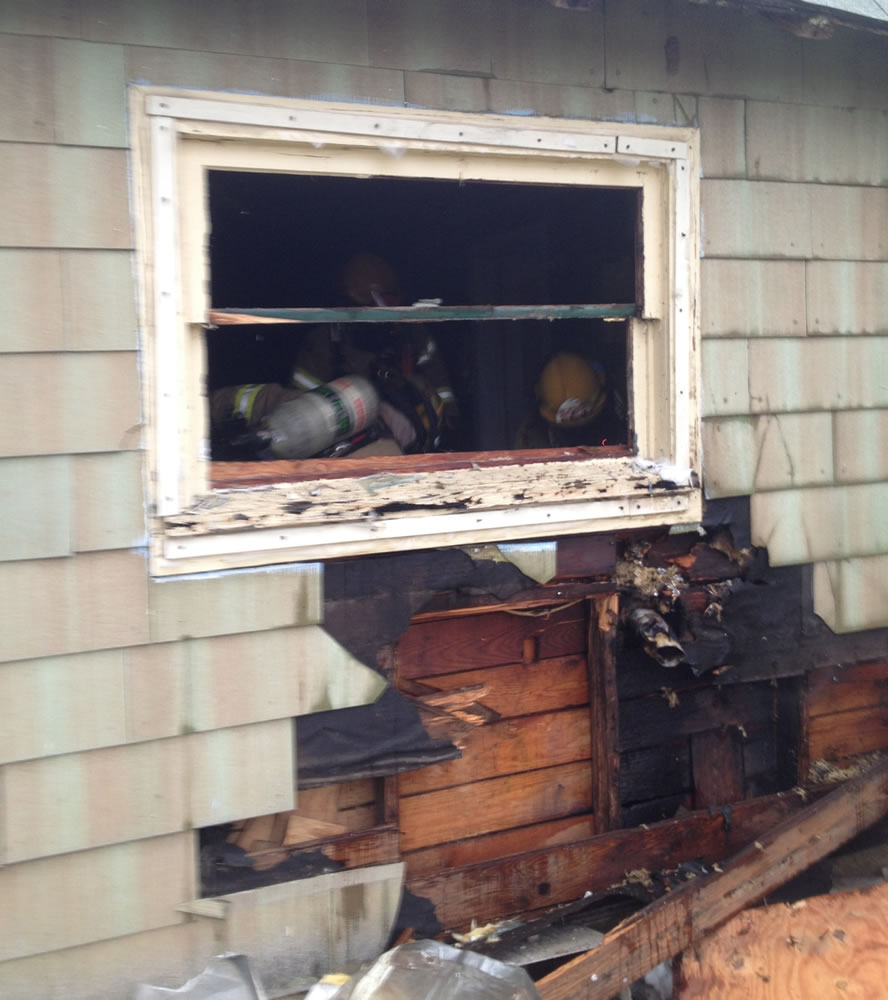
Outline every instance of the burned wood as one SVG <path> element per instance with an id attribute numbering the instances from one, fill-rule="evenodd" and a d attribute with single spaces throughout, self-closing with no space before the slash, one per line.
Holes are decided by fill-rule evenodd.
<path id="1" fill-rule="evenodd" d="M 481 834 L 528 825 L 542 821 L 590 811 L 592 805 L 588 761 L 580 761 L 426 792 L 401 798 L 400 809 L 403 852 Z"/>
<path id="2" fill-rule="evenodd" d="M 463 756 L 459 759 L 429 766 L 401 777 L 402 795 L 412 795 L 440 788 L 471 784 L 491 778 L 531 771 L 535 767 L 548 767 L 589 759 L 592 752 L 590 714 L 584 707 L 501 720 L 482 727 L 475 727 L 462 739 Z M 479 786 L 478 793 L 483 795 L 483 788 Z"/>
<path id="3" fill-rule="evenodd" d="M 805 804 L 801 797 L 791 792 L 737 804 L 731 810 L 705 811 L 643 827 L 600 834 L 571 843 L 553 843 L 539 847 L 543 829 L 558 835 L 555 826 L 534 826 L 500 835 L 506 842 L 491 835 L 487 858 L 455 868 L 460 859 L 472 859 L 482 838 L 443 845 L 428 852 L 417 852 L 415 859 L 424 874 L 407 876 L 409 891 L 432 902 L 438 919 L 445 927 L 458 929 L 468 925 L 472 918 L 494 920 L 578 899 L 587 891 L 602 891 L 618 882 L 643 859 L 651 869 L 670 869 L 691 858 L 700 858 L 709 863 L 720 861 L 788 816 L 796 814 Z M 507 854 L 522 842 L 526 853 Z M 405 857 L 410 872 L 412 855 Z"/>
<path id="4" fill-rule="evenodd" d="M 621 708 L 619 744 L 621 751 L 672 742 L 680 736 L 728 727 L 738 728 L 769 723 L 774 713 L 774 690 L 768 683 L 759 683 L 728 689 L 705 687 L 681 691 L 676 707 L 670 707 L 669 701 L 660 694 L 623 702 Z"/>
<path id="5" fill-rule="evenodd" d="M 710 730 L 694 734 L 691 738 L 691 749 L 694 784 L 695 806 L 699 808 L 729 804 L 744 798 L 745 780 L 743 765 L 743 740 L 737 729 L 720 730 Z"/>
<path id="6" fill-rule="evenodd" d="M 571 961 L 537 983 L 542 1000 L 606 1000 L 663 961 L 683 951 L 699 938 L 828 854 L 888 812 L 888 762 L 883 762 L 861 777 L 852 780 L 757 839 L 723 867 L 722 872 L 688 884 L 650 906 L 609 933 L 596 949 Z"/>
<path id="7" fill-rule="evenodd" d="M 620 826 L 619 778 L 620 758 L 617 748 L 618 740 L 618 704 L 616 678 L 616 641 L 619 616 L 619 595 L 611 594 L 593 601 L 590 609 L 587 651 L 589 686 L 589 716 L 592 736 L 592 802 L 600 833 Z"/>
<path id="8" fill-rule="evenodd" d="M 400 518 L 422 517 L 430 506 L 438 508 L 462 505 L 481 512 L 512 509 L 516 492 L 522 492 L 527 502 L 540 504 L 608 499 L 617 501 L 617 511 L 630 509 L 632 488 L 639 483 L 652 488 L 659 480 L 656 470 L 627 471 L 625 460 L 595 457 L 594 466 L 579 459 L 535 464 L 519 464 L 521 458 L 508 453 L 508 464 L 484 465 L 428 472 L 413 466 L 390 466 L 376 474 L 357 472 L 353 477 L 341 466 L 337 477 L 295 481 L 291 475 L 282 482 L 270 482 L 264 489 L 217 491 L 200 498 L 183 514 L 192 523 L 192 527 L 168 527 L 170 537 L 243 531 L 253 527 L 265 529 L 327 524 L 332 519 L 355 522 L 392 503 L 408 505 L 399 512 Z M 309 501 L 313 505 L 299 514 L 289 513 L 286 505 Z"/>
<path id="9" fill-rule="evenodd" d="M 615 536 L 611 535 L 581 535 L 567 537 L 557 540 L 557 563 L 556 576 L 560 579 L 593 576 L 603 576 L 612 574 L 616 565 L 617 549 Z"/>
<path id="10" fill-rule="evenodd" d="M 398 644 L 397 657 L 399 676 L 424 678 L 464 670 L 466 666 L 479 667 L 522 662 L 523 642 L 528 635 L 539 637 L 537 655 L 542 659 L 579 653 L 586 649 L 585 607 L 579 604 L 562 610 L 555 606 L 549 613 L 532 616 L 516 615 L 498 611 L 481 616 L 415 624 Z"/>

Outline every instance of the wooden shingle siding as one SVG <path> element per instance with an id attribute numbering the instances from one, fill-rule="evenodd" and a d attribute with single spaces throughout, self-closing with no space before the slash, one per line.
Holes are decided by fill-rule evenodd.
<path id="1" fill-rule="evenodd" d="M 707 258 L 701 261 L 702 294 L 701 319 L 703 337 L 773 337 L 804 336 L 806 332 L 806 264 L 802 261 Z"/>
<path id="2" fill-rule="evenodd" d="M 879 408 L 888 406 L 888 381 L 882 376 L 888 364 L 888 337 L 866 337 L 767 339 L 754 339 L 749 342 L 749 375 L 752 412 L 766 413 Z"/>
<path id="3" fill-rule="evenodd" d="M 808 324 L 808 332 L 812 334 L 844 334 L 849 335 L 888 334 L 888 262 L 834 261 L 809 261 L 806 265 L 806 289 Z M 888 258 L 888 241 L 884 255 Z"/>
<path id="4" fill-rule="evenodd" d="M 370 65 L 412 70 L 455 71 L 470 75 L 489 76 L 493 73 L 492 48 L 500 27 L 490 0 L 457 0 L 444 4 L 431 0 L 371 0 L 367 5 L 367 33 Z"/>
<path id="5" fill-rule="evenodd" d="M 184 832 L 0 867 L 0 890 L 5 904 L 0 909 L 0 961 L 21 957 L 181 923 L 186 919 L 175 907 L 195 894 L 192 833 Z"/>
<path id="6" fill-rule="evenodd" d="M 635 103 L 634 94 L 628 90 L 605 91 L 597 89 L 520 81 L 491 79 L 484 82 L 488 97 L 488 110 L 498 113 L 522 115 L 534 114 L 568 118 L 582 118 L 611 120 L 623 117 L 629 120 L 635 120 Z"/>
<path id="7" fill-rule="evenodd" d="M 172 833 L 189 828 L 290 809 L 296 805 L 291 719 L 175 737 L 169 739 L 51 757 L 5 765 L 3 773 L 5 864 Z"/>
<path id="8" fill-rule="evenodd" d="M 747 340 L 736 339 L 704 340 L 702 350 L 704 371 L 706 376 L 703 386 L 702 408 L 704 417 L 747 414 L 750 410 L 749 391 L 749 349 Z"/>
<path id="9" fill-rule="evenodd" d="M 814 588 L 815 608 L 831 628 L 841 633 L 888 626 L 888 555 L 880 554 L 871 557 L 831 560 L 816 564 L 814 568 Z"/>
<path id="10" fill-rule="evenodd" d="M 0 554 L 1 561 L 45 558 L 68 555 L 72 550 L 72 531 L 71 518 L 59 510 L 59 499 L 71 494 L 72 482 L 72 460 L 67 456 L 33 457 L 0 459 L 0 521 L 4 526 L 4 539 Z"/>
<path id="11" fill-rule="evenodd" d="M 643 90 L 661 90 L 791 101 L 803 100 L 801 45 L 797 40 L 758 19 L 745 17 L 737 10 L 723 10 L 715 18 L 696 8 L 679 8 L 633 0 L 607 10 L 607 34 L 608 56 L 606 86 Z M 718 51 L 718 59 L 712 58 L 712 51 Z"/>
<path id="12" fill-rule="evenodd" d="M 702 185 L 703 247 L 704 257 L 755 258 L 806 258 L 812 256 L 811 211 L 809 191 L 805 185 L 790 185 L 773 182 L 756 182 L 737 180 L 704 180 Z"/>
<path id="13" fill-rule="evenodd" d="M 380 675 L 357 661 L 320 627 L 309 626 L 194 640 L 188 643 L 188 669 L 191 700 L 188 715 L 189 725 L 199 731 L 256 721 L 297 715 L 372 702 L 382 690 L 384 683 Z"/>
<path id="14" fill-rule="evenodd" d="M 7 312 L 0 338 L 0 352 L 25 353 L 60 351 L 131 351 L 137 348 L 137 323 L 134 297 L 123 292 L 133 286 L 131 252 L 125 251 L 0 248 L 0 289 Z"/>
<path id="15" fill-rule="evenodd" d="M 758 493 L 751 498 L 751 507 L 754 544 L 767 546 L 771 565 L 781 565 L 804 563 L 857 556 L 877 555 L 888 550 L 888 519 L 883 515 L 888 506 L 888 482 L 846 486 Z"/>
<path id="16" fill-rule="evenodd" d="M 843 411 L 835 414 L 835 478 L 838 483 L 888 480 L 888 409 Z"/>
<path id="17" fill-rule="evenodd" d="M 94 1000 L 96 996 L 121 997 L 130 996 L 135 983 L 150 983 L 175 989 L 204 968 L 211 957 L 219 952 L 214 921 L 196 920 L 32 956 L 0 963 L 0 994 L 7 1000 L 32 1000 L 38 996 L 43 1000 Z"/>
<path id="18" fill-rule="evenodd" d="M 596 5 L 586 11 L 559 10 L 549 4 L 540 4 L 530 0 L 515 0 L 507 5 L 492 5 L 493 29 L 490 39 L 491 72 L 495 78 L 599 88 L 604 84 L 604 5 Z M 465 14 L 472 7 L 478 8 L 486 5 L 465 3 Z M 533 45 L 526 44 L 526 38 L 533 38 Z M 424 6 L 411 3 L 407 6 Z"/>
<path id="19" fill-rule="evenodd" d="M 888 181 L 888 132 L 885 127 L 885 113 L 877 110 L 849 108 L 827 108 L 776 103 L 748 102 L 746 114 L 747 146 L 750 178 L 799 182 L 810 181 L 833 184 L 860 185 L 885 185 Z"/>
<path id="20" fill-rule="evenodd" d="M 7 355 L 3 358 L 4 402 L 8 413 L 15 414 L 15 419 L 4 421 L 0 430 L 0 456 L 15 456 L 117 451 L 139 448 L 142 440 L 138 356 L 130 351 L 54 354 L 45 353 Z"/>
<path id="21" fill-rule="evenodd" d="M 54 142 L 68 145 L 110 147 L 124 147 L 128 146 L 125 93 L 124 55 L 122 46 L 106 45 L 65 39 L 54 40 L 51 56 L 53 66 L 55 126 Z"/>
<path id="22" fill-rule="evenodd" d="M 832 484 L 834 476 L 832 437 L 833 413 L 803 413 L 755 417 L 742 417 L 707 420 L 704 424 L 704 451 L 706 458 L 707 485 L 710 496 L 726 496 L 745 495 L 768 490 L 779 490 L 802 486 Z"/>
<path id="23" fill-rule="evenodd" d="M 135 0 L 119 3 L 114 0 L 85 0 L 82 15 L 82 37 L 87 40 L 145 45 L 163 48 L 182 48 L 200 52 L 227 53 L 312 60 L 357 65 L 367 65 L 367 38 L 364 0 L 305 0 L 296 7 L 265 3 L 251 8 L 248 19 L 239 0 L 226 0 L 220 3 L 209 0 L 199 0 L 184 7 L 175 0 L 163 0 L 145 5 Z"/>
<path id="24" fill-rule="evenodd" d="M 226 729 L 374 701 L 385 685 L 380 675 L 358 662 L 320 628 L 312 626 L 149 645 L 0 664 L 0 703 L 3 723 L 0 727 L 0 763 L 10 762 L 163 739 L 190 732 Z"/>
<path id="25" fill-rule="evenodd" d="M 3 724 L 0 728 L 0 763 L 123 743 L 127 741 L 126 694 L 124 683 L 123 650 L 106 651 L 7 663 L 0 666 L 0 705 L 15 709 L 3 711 Z"/>
<path id="26" fill-rule="evenodd" d="M 131 44 L 126 49 L 127 76 L 130 81 L 167 86 L 179 86 L 217 91 L 240 91 L 306 98 L 311 97 L 332 100 L 354 100 L 401 104 L 404 98 L 404 74 L 392 69 L 302 60 L 294 58 L 270 58 L 259 55 L 227 54 L 187 51 L 177 48 L 158 48 Z"/>
<path id="27" fill-rule="evenodd" d="M 3 637 L 2 655 L 7 661 L 145 643 L 149 641 L 147 608 L 148 590 L 145 554 L 125 551 L 82 554 L 72 558 L 0 563 L 0 590 L 5 595 L 0 612 L 0 633 Z"/>
<path id="28" fill-rule="evenodd" d="M 143 495 L 143 453 L 133 451 L 73 456 L 71 460 L 73 471 L 73 550 L 77 552 L 144 547 L 147 535 Z"/>
<path id="29" fill-rule="evenodd" d="M 43 145 L 31 143 L 0 143 L 0 170 L 5 178 L 0 192 L 0 210 L 4 219 L 3 240 L 7 246 L 121 249 L 132 246 L 125 150 Z"/>
<path id="30" fill-rule="evenodd" d="M 703 176 L 709 178 L 746 177 L 745 114 L 745 102 L 735 99 L 700 97 L 698 101 L 698 118 L 701 131 L 701 156 Z"/>
<path id="31" fill-rule="evenodd" d="M 163 642 L 189 637 L 228 634 L 315 623 L 321 620 L 322 565 L 313 563 L 248 571 L 202 575 L 148 583 L 150 636 L 152 642 Z"/>

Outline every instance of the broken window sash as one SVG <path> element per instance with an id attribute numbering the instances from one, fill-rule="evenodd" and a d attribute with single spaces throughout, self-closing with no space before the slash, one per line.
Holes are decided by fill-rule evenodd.
<path id="1" fill-rule="evenodd" d="M 211 326 L 269 323 L 281 324 L 431 322 L 462 321 L 587 319 L 621 320 L 638 315 L 638 306 L 634 303 L 621 304 L 593 304 L 530 306 L 524 305 L 490 306 L 452 306 L 422 305 L 394 307 L 316 308 L 226 308 L 209 310 L 208 318 Z"/>

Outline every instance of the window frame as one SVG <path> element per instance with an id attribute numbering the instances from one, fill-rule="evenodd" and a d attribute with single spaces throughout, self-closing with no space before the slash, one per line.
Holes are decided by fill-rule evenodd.
<path id="1" fill-rule="evenodd" d="M 143 378 L 149 460 L 149 512 L 151 516 L 151 572 L 158 576 L 420 548 L 519 540 L 657 524 L 693 523 L 701 517 L 698 288 L 699 254 L 699 143 L 696 129 L 445 112 L 133 87 L 131 101 L 135 218 L 144 353 Z M 281 499 L 294 499 L 294 485 L 212 491 L 210 486 L 203 336 L 209 310 L 205 170 L 218 168 L 360 175 L 455 177 L 641 188 L 644 250 L 641 262 L 643 295 L 637 315 L 629 319 L 631 403 L 637 444 L 635 455 L 551 458 L 516 465 L 506 452 L 453 474 L 454 489 L 492 496 L 499 484 L 524 475 L 530 484 L 529 499 L 507 504 L 481 501 L 471 510 L 387 512 L 377 517 L 347 500 L 321 523 L 301 523 L 300 513 L 282 513 Z M 417 462 L 415 474 L 374 484 L 374 502 L 380 507 L 405 499 L 403 483 L 440 475 Z M 360 468 L 348 460 L 342 462 L 341 496 L 361 497 Z M 408 471 L 408 456 L 392 463 L 394 472 Z"/>

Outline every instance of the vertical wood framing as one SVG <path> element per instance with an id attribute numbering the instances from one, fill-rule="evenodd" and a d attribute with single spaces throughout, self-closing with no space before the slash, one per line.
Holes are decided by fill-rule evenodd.
<path id="1" fill-rule="evenodd" d="M 161 516 L 179 513 L 183 500 L 181 488 L 182 460 L 180 441 L 179 401 L 185 388 L 182 384 L 178 305 L 176 162 L 176 127 L 172 117 L 151 118 L 151 194 L 153 214 L 153 267 L 154 383 L 155 389 L 154 404 L 156 513 Z"/>
<path id="2" fill-rule="evenodd" d="M 619 612 L 619 598 L 617 594 L 607 594 L 590 601 L 590 617 L 588 629 L 587 663 L 589 687 L 592 742 L 592 799 L 597 831 L 601 833 L 619 828 L 621 824 L 619 794 L 618 711 L 615 650 Z"/>
<path id="3" fill-rule="evenodd" d="M 691 468 L 691 436 L 693 425 L 690 421 L 691 411 L 691 353 L 693 349 L 689 257 L 692 241 L 689 160 L 681 159 L 670 164 L 669 169 L 672 175 L 673 218 L 672 222 L 673 240 L 671 270 L 672 308 L 672 374 L 673 424 L 672 433 L 673 461 L 680 468 Z"/>
<path id="4" fill-rule="evenodd" d="M 691 736 L 691 745 L 695 806 L 698 809 L 732 803 L 744 799 L 743 751 L 732 726 L 718 730 L 708 730 Z"/>

